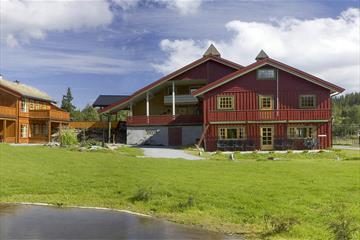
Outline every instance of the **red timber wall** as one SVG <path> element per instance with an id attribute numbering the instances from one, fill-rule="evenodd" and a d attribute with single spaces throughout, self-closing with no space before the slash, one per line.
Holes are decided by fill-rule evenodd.
<path id="1" fill-rule="evenodd" d="M 208 114 L 211 111 L 216 111 L 217 105 L 217 96 L 222 95 L 231 95 L 235 96 L 235 111 L 248 110 L 259 110 L 259 95 L 273 95 L 274 103 L 274 107 L 276 110 L 276 80 L 256 80 L 256 71 L 252 71 L 217 88 L 205 94 L 204 99 L 204 122 L 209 125 Z M 331 110 L 330 90 L 324 88 L 282 70 L 278 70 L 279 105 L 279 109 L 299 109 L 299 95 L 308 94 L 312 94 L 316 95 L 317 108 L 314 110 Z M 250 123 L 246 124 L 246 134 L 248 139 L 253 138 L 258 149 L 260 146 L 260 126 L 274 126 L 274 138 L 287 138 L 287 127 L 291 125 L 302 126 L 317 126 L 317 135 L 326 135 L 326 137 L 319 137 L 320 144 L 320 148 L 327 148 L 331 147 L 331 119 L 323 119 L 329 121 L 324 123 L 312 123 L 308 122 L 298 123 Z M 218 126 L 241 126 L 229 124 L 223 125 L 211 124 L 206 135 L 206 147 L 208 151 L 216 150 L 216 140 L 218 133 Z M 295 119 L 286 119 L 289 120 L 297 120 Z"/>
<path id="2" fill-rule="evenodd" d="M 213 61 L 210 60 L 206 62 L 185 72 L 174 78 L 175 80 L 192 79 L 203 79 L 207 80 L 208 83 L 212 82 L 237 70 L 233 68 L 223 64 Z"/>
<path id="3" fill-rule="evenodd" d="M 291 126 L 315 126 L 317 129 L 316 135 L 326 135 L 326 137 L 319 137 L 319 148 L 322 149 L 330 148 L 332 145 L 331 138 L 332 140 L 331 122 L 325 123 L 289 123 L 263 124 L 259 123 L 241 124 L 228 124 L 210 125 L 206 135 L 205 142 L 205 146 L 207 151 L 216 151 L 216 141 L 218 133 L 218 128 L 226 126 L 227 127 L 245 127 L 246 134 L 246 138 L 254 141 L 256 149 L 260 151 L 260 127 L 263 126 L 270 126 L 270 125 L 274 127 L 274 139 L 282 139 L 286 138 L 287 134 L 287 128 Z M 295 149 L 302 149 L 304 148 L 302 139 L 293 139 Z"/>

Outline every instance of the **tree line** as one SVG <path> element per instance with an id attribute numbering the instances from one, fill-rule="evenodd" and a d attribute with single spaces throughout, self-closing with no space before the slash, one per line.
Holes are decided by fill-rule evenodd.
<path id="1" fill-rule="evenodd" d="M 356 135 L 360 128 L 360 92 L 355 92 L 332 98 L 332 109 L 334 118 L 333 127 L 333 132 L 335 136 Z"/>

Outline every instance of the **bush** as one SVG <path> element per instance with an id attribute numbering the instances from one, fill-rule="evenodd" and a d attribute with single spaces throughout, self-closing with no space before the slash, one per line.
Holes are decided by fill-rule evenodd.
<path id="1" fill-rule="evenodd" d="M 346 214 L 343 211 L 338 213 L 338 215 L 334 217 L 332 221 L 329 222 L 328 228 L 329 230 L 332 234 L 332 239 L 337 240 L 348 240 L 355 239 L 354 235 L 355 235 L 359 228 L 356 226 L 355 219 Z"/>
<path id="2" fill-rule="evenodd" d="M 193 196 L 191 195 L 190 195 L 187 200 L 183 202 L 179 202 L 178 204 L 174 206 L 172 210 L 175 211 L 180 211 L 180 212 L 184 211 L 184 210 L 192 207 L 195 206 L 195 200 Z"/>
<path id="3" fill-rule="evenodd" d="M 139 187 L 136 192 L 130 199 L 132 202 L 139 201 L 146 201 L 150 200 L 152 194 L 152 190 L 151 188 Z"/>
<path id="4" fill-rule="evenodd" d="M 60 145 L 63 146 L 70 146 L 77 145 L 78 143 L 77 134 L 75 130 L 73 129 L 61 129 L 60 132 L 59 137 Z"/>
<path id="5" fill-rule="evenodd" d="M 278 234 L 286 232 L 288 232 L 294 225 L 299 223 L 298 220 L 292 217 L 277 217 L 269 215 L 265 215 L 264 218 L 266 228 L 263 234 L 262 233 L 263 238 L 265 238 Z"/>

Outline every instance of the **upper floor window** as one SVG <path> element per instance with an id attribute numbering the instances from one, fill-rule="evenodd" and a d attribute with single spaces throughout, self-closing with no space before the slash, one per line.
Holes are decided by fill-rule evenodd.
<path id="1" fill-rule="evenodd" d="M 316 96 L 314 95 L 300 95 L 300 108 L 315 108 L 316 106 Z"/>
<path id="2" fill-rule="evenodd" d="M 217 99 L 217 109 L 222 110 L 230 110 L 234 109 L 234 96 L 218 96 Z"/>
<path id="3" fill-rule="evenodd" d="M 40 103 L 37 101 L 35 101 L 35 110 L 40 110 Z"/>
<path id="4" fill-rule="evenodd" d="M 27 112 L 28 110 L 28 105 L 26 99 L 23 99 L 21 102 L 21 112 Z"/>
<path id="5" fill-rule="evenodd" d="M 273 108 L 273 97 L 271 96 L 259 96 L 259 104 L 260 110 L 272 110 Z"/>
<path id="6" fill-rule="evenodd" d="M 276 79 L 276 73 L 275 69 L 271 68 L 262 68 L 257 70 L 257 79 L 260 80 L 272 80 Z"/>
<path id="7" fill-rule="evenodd" d="M 34 105 L 35 107 L 34 100 L 30 100 L 29 104 L 29 108 L 30 110 L 34 110 L 35 109 Z"/>
<path id="8" fill-rule="evenodd" d="M 224 128 L 222 127 L 218 129 L 218 135 L 219 139 L 244 139 L 246 138 L 245 133 L 245 128 L 243 127 L 230 127 Z"/>

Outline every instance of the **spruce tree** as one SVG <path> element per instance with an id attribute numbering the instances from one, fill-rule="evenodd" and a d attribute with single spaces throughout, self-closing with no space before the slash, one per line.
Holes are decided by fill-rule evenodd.
<path id="1" fill-rule="evenodd" d="M 61 106 L 61 110 L 62 109 L 70 113 L 71 114 L 76 108 L 72 103 L 73 97 L 71 91 L 70 87 L 69 89 L 68 87 L 66 95 L 63 95 Z"/>

